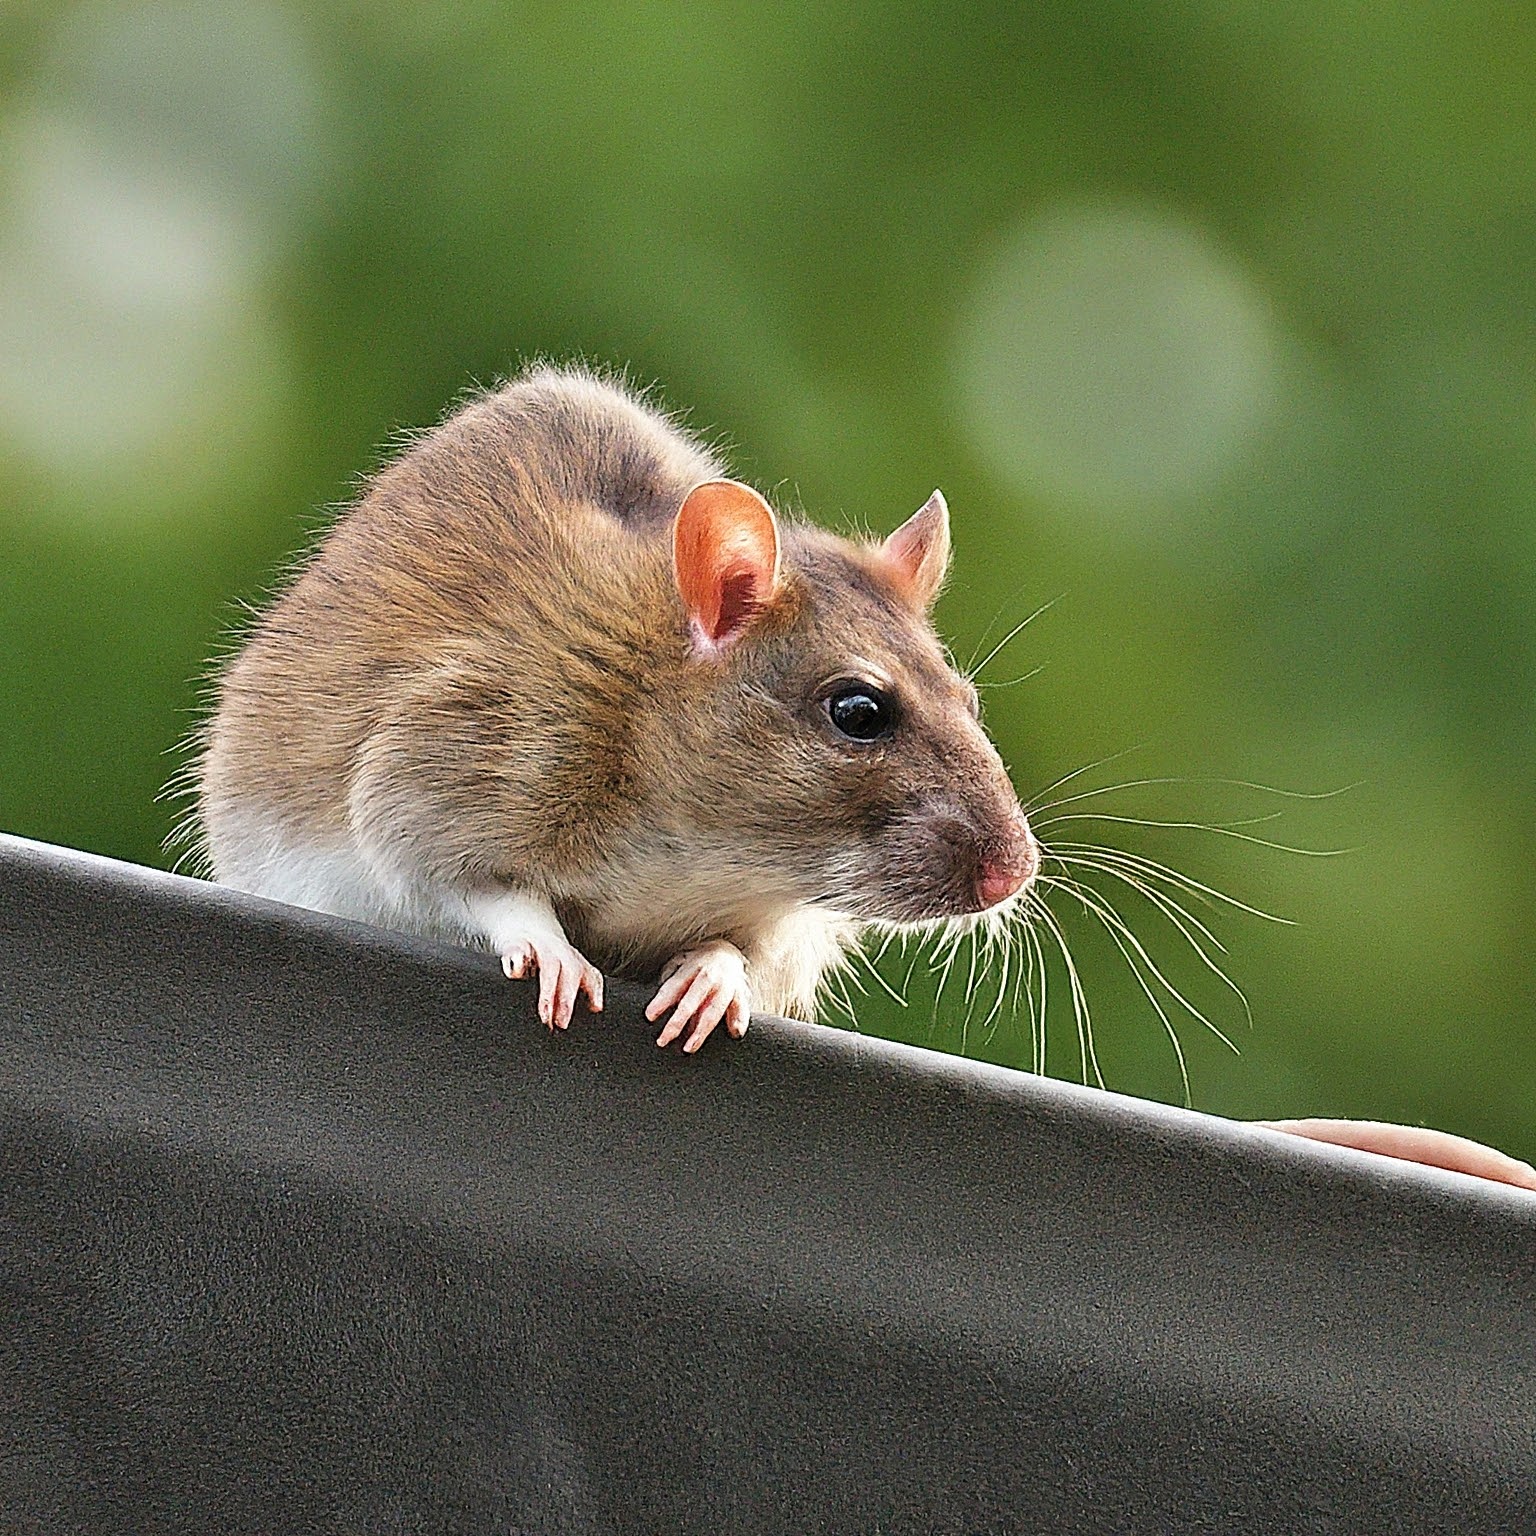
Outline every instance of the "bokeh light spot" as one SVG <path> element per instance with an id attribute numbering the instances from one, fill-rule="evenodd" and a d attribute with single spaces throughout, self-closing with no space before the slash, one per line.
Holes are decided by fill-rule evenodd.
<path id="1" fill-rule="evenodd" d="M 250 415 L 281 382 L 283 345 L 261 300 L 263 278 L 290 238 L 322 177 L 325 148 L 319 128 L 319 86 L 285 12 L 260 3 L 234 4 L 89 6 L 61 13 L 50 49 L 0 125 L 0 443 L 62 480 L 106 474 L 118 484 L 152 470 L 161 499 L 201 483 L 220 455 L 183 451 L 193 438 L 224 447 L 250 442 Z"/>
<path id="2" fill-rule="evenodd" d="M 1009 232 L 974 280 L 957 331 L 954 366 L 965 429 L 978 450 L 1010 486 L 1044 501 L 1099 507 L 1123 527 L 1156 522 L 1160 509 L 1207 486 L 1261 433 L 1277 397 L 1277 346 L 1269 306 L 1245 275 L 1201 230 L 1161 210 L 1139 205 L 1056 206 L 1029 214 Z"/>

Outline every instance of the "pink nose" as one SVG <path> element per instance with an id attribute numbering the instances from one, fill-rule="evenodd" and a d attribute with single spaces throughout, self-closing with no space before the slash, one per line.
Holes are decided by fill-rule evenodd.
<path id="1" fill-rule="evenodd" d="M 980 870 L 976 882 L 976 895 L 982 911 L 995 906 L 1014 895 L 1031 880 L 1039 868 L 1040 848 L 1021 813 L 1016 814 L 1015 835 L 1009 847 L 1002 853 L 985 861 Z"/>
<path id="2" fill-rule="evenodd" d="M 977 898 L 983 910 L 993 907 L 1015 894 L 1029 879 L 1028 873 L 998 868 L 989 864 L 983 871 L 976 883 Z"/>

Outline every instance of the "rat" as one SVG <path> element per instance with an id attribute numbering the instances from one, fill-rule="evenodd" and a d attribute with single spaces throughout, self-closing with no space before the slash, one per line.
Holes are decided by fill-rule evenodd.
<path id="1" fill-rule="evenodd" d="M 695 1053 L 720 1023 L 739 1039 L 753 1010 L 812 1019 L 823 979 L 866 929 L 924 926 L 1007 908 L 1030 887 L 1042 856 L 1003 764 L 980 722 L 976 688 L 952 666 L 929 617 L 950 562 L 949 511 L 938 492 L 884 540 L 843 537 L 775 510 L 703 443 L 622 382 L 585 368 L 541 364 L 461 407 L 380 471 L 332 527 L 222 670 L 194 772 L 201 837 L 214 880 L 240 890 L 396 929 L 493 950 L 510 978 L 537 974 L 540 1018 L 565 1030 L 579 1000 L 601 1011 L 604 972 L 659 983 L 646 1016 L 665 1020 L 657 1039 Z"/>

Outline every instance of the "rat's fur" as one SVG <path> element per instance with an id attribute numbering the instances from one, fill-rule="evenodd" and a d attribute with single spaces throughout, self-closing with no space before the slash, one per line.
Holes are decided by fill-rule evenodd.
<path id="1" fill-rule="evenodd" d="M 671 524 L 690 489 L 725 473 L 716 456 L 618 385 L 583 371 L 541 367 L 461 410 L 381 472 L 255 629 L 224 673 L 198 771 L 199 811 L 215 878 L 239 888 L 408 930 L 484 944 L 466 896 L 510 888 L 548 899 L 575 945 L 605 970 L 649 977 L 689 944 L 725 937 L 744 953 L 756 1006 L 810 1017 L 821 978 L 866 920 L 908 924 L 974 911 L 978 869 L 1017 852 L 1023 819 L 1000 761 L 975 719 L 975 690 L 952 670 L 900 565 L 884 547 L 781 521 L 781 576 L 775 597 L 723 655 L 700 656 L 673 576 Z M 820 690 L 847 676 L 882 679 L 899 703 L 898 729 L 885 743 L 851 744 L 829 727 Z"/>

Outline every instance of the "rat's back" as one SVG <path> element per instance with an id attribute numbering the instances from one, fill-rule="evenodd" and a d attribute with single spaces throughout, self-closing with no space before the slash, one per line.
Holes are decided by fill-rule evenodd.
<path id="1" fill-rule="evenodd" d="M 467 441 L 468 455 L 464 467 L 495 480 L 498 464 L 518 467 L 543 504 L 553 508 L 595 505 L 631 527 L 654 528 L 669 524 L 690 488 L 726 473 L 718 457 L 637 395 L 610 378 L 581 368 L 537 366 L 511 385 L 476 402 L 441 429 L 446 444 Z"/>

